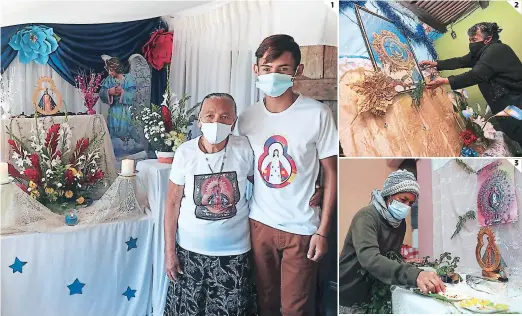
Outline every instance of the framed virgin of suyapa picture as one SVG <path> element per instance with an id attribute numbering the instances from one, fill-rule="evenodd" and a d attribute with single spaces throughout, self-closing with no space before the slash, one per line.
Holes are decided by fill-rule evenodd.
<path id="1" fill-rule="evenodd" d="M 61 93 L 58 91 L 52 78 L 48 77 L 41 77 L 38 81 L 37 86 L 33 94 L 33 104 L 35 111 L 43 115 L 53 115 L 57 113 L 61 108 L 63 102 Z"/>
<path id="2" fill-rule="evenodd" d="M 359 25 L 375 70 L 382 71 L 388 76 L 395 80 L 404 89 L 400 92 L 407 92 L 415 88 L 418 83 L 424 81 L 422 73 L 415 56 L 412 48 L 408 40 L 396 25 L 390 20 L 374 13 L 361 6 L 355 5 L 355 10 Z"/>

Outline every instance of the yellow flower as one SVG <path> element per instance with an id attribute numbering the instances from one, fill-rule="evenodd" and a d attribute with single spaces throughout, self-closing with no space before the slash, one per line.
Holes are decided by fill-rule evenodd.
<path id="1" fill-rule="evenodd" d="M 71 198 L 73 196 L 73 192 L 70 190 L 69 190 L 65 192 L 65 197 L 67 198 Z"/>
<path id="2" fill-rule="evenodd" d="M 30 195 L 31 197 L 36 199 L 36 198 L 40 197 L 40 192 L 36 190 L 32 190 L 34 191 L 31 191 Z"/>
<path id="3" fill-rule="evenodd" d="M 46 193 L 50 195 L 56 192 L 55 191 L 53 188 L 47 187 L 46 186 L 45 191 Z"/>
<path id="4" fill-rule="evenodd" d="M 81 196 L 76 200 L 77 204 L 83 204 L 85 200 L 83 196 L 82 198 Z"/>
<path id="5" fill-rule="evenodd" d="M 33 189 L 37 188 L 37 184 L 32 181 L 29 182 L 29 187 Z"/>

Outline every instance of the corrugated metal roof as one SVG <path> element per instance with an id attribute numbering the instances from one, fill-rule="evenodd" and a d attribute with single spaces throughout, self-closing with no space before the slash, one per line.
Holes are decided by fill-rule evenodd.
<path id="1" fill-rule="evenodd" d="M 426 23 L 431 26 L 440 31 L 445 31 L 447 26 L 453 23 L 477 8 L 481 7 L 480 2 L 486 2 L 488 1 L 469 0 L 451 1 L 429 0 L 425 0 L 421 1 L 399 1 L 399 3 L 410 10 Z"/>

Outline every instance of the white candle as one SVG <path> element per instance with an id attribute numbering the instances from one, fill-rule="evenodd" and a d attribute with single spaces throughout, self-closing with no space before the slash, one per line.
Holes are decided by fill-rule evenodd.
<path id="1" fill-rule="evenodd" d="M 134 173 L 134 160 L 129 159 L 126 159 L 122 160 L 121 174 L 127 176 L 133 175 Z"/>
<path id="2" fill-rule="evenodd" d="M 0 182 L 3 183 L 7 182 L 9 181 L 8 168 L 8 164 L 5 162 L 0 162 Z"/>

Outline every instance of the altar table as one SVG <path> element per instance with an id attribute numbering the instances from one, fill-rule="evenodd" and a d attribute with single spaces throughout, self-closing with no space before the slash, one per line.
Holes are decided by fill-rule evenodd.
<path id="1" fill-rule="evenodd" d="M 139 316 L 150 315 L 152 266 L 152 242 L 153 222 L 148 215 L 138 220 L 117 222 L 87 226 L 64 227 L 58 232 L 21 234 L 0 237 L 1 253 L 1 315 L 30 316 L 34 315 L 47 316 L 68 316 L 72 315 L 93 316 L 123 316 L 134 315 Z"/>

